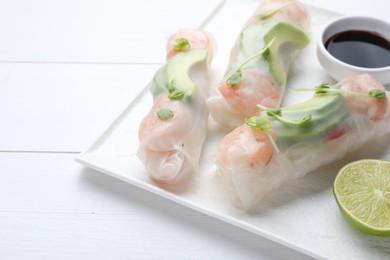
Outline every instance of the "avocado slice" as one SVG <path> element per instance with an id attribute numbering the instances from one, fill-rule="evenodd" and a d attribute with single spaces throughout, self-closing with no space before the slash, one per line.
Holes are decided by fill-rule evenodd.
<path id="1" fill-rule="evenodd" d="M 241 49 L 246 56 L 249 56 L 264 48 L 272 42 L 273 43 L 269 46 L 270 54 L 266 60 L 268 64 L 270 73 L 273 75 L 278 85 L 282 85 L 286 79 L 286 71 L 281 62 L 280 53 L 285 45 L 289 45 L 296 50 L 301 49 L 308 45 L 310 40 L 304 31 L 291 23 L 278 21 L 259 21 L 249 25 L 248 27 L 244 29 L 241 35 Z M 290 62 L 289 60 L 285 62 Z"/>
<path id="2" fill-rule="evenodd" d="M 284 118 L 291 120 L 298 120 L 302 117 L 310 114 L 311 118 L 309 123 L 301 125 L 293 125 L 285 124 L 273 118 L 271 120 L 273 128 L 279 138 L 288 141 L 297 141 L 314 138 L 320 138 L 329 132 L 328 131 L 334 128 L 343 121 L 347 114 L 347 109 L 346 109 L 341 94 L 332 94 L 330 95 L 317 95 L 307 101 L 291 106 L 282 108 L 281 113 Z"/>
<path id="3" fill-rule="evenodd" d="M 281 63 L 279 56 L 282 45 L 287 44 L 291 44 L 297 49 L 301 49 L 305 47 L 310 41 L 307 35 L 301 29 L 290 23 L 283 22 L 279 22 L 269 31 L 265 34 L 264 38 L 265 46 L 269 43 L 274 39 L 275 39 L 270 47 L 271 55 L 267 61 L 270 67 L 270 72 L 272 73 L 279 85 L 283 83 L 286 79 L 286 72 Z"/>
<path id="4" fill-rule="evenodd" d="M 207 60 L 208 51 L 205 49 L 190 49 L 176 54 L 172 58 L 167 61 L 165 65 L 160 68 L 155 75 L 151 87 L 151 91 L 155 99 L 158 96 L 162 93 L 166 91 L 171 99 L 180 99 L 184 98 L 185 100 L 190 101 L 193 93 L 196 89 L 196 85 L 193 81 L 190 76 L 190 71 L 193 67 L 202 62 L 206 62 Z"/>

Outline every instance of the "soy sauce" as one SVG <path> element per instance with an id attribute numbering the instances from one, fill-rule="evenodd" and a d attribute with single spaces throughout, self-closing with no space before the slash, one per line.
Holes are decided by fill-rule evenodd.
<path id="1" fill-rule="evenodd" d="M 329 53 L 340 60 L 351 65 L 368 68 L 377 68 L 390 66 L 390 41 L 377 33 L 368 31 L 351 30 L 342 32 L 336 34 L 326 41 L 325 46 Z"/>

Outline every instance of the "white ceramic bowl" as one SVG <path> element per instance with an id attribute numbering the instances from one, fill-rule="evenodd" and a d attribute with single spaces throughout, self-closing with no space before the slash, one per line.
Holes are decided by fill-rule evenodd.
<path id="1" fill-rule="evenodd" d="M 325 43 L 333 36 L 338 33 L 351 30 L 357 30 L 374 32 L 378 33 L 388 40 L 390 40 L 390 24 L 384 21 L 369 17 L 359 16 L 345 16 L 332 21 L 326 25 L 319 37 L 317 44 L 317 56 L 320 63 L 330 76 L 336 80 L 339 81 L 348 76 L 363 74 L 369 74 L 384 85 L 390 84 L 390 66 L 375 68 L 367 68 L 351 65 L 340 60 L 331 55 L 325 47 Z M 359 53 L 355 54 L 359 56 Z"/>

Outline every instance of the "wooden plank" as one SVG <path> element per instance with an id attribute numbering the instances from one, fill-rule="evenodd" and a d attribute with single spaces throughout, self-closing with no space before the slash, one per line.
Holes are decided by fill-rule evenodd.
<path id="1" fill-rule="evenodd" d="M 197 27 L 221 4 L 222 0 L 170 0 L 166 1 L 148 0 L 137 1 L 117 0 L 75 0 L 61 1 L 39 0 L 35 1 L 13 0 L 0 1 L 0 61 L 91 62 L 140 63 L 152 63 L 164 61 L 165 43 L 168 35 L 180 28 Z"/>
<path id="2" fill-rule="evenodd" d="M 55 151 L 78 152 L 87 148 L 140 92 L 152 78 L 159 65 L 109 65 L 79 64 L 0 64 L 0 151 Z"/>

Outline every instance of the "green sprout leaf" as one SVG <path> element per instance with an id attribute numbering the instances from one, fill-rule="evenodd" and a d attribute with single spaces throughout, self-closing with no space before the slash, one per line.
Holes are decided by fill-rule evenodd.
<path id="1" fill-rule="evenodd" d="M 177 38 L 175 41 L 175 43 L 173 47 L 174 50 L 179 51 L 190 47 L 189 41 L 185 38 Z"/>
<path id="2" fill-rule="evenodd" d="M 303 116 L 298 120 L 298 124 L 301 125 L 305 125 L 311 122 L 312 120 L 312 115 L 310 114 L 308 114 Z"/>
<path id="3" fill-rule="evenodd" d="M 380 89 L 372 89 L 367 92 L 367 93 L 349 90 L 345 90 L 338 88 L 337 89 L 338 85 L 336 85 L 330 86 L 329 83 L 322 83 L 322 84 L 313 88 L 299 88 L 295 90 L 302 91 L 315 91 L 315 94 L 319 95 L 332 94 L 348 94 L 352 95 L 370 97 L 374 98 L 381 99 L 386 97 L 386 92 Z"/>
<path id="4" fill-rule="evenodd" d="M 288 2 L 286 2 L 281 5 L 273 10 L 269 12 L 264 14 L 260 14 L 258 18 L 260 20 L 264 20 L 269 18 L 282 9 L 291 3 L 289 0 Z"/>
<path id="5" fill-rule="evenodd" d="M 334 92 L 340 93 L 340 90 L 336 88 L 334 88 L 338 85 L 332 86 L 330 86 L 329 83 L 325 82 L 317 86 L 310 88 L 298 88 L 294 90 L 301 91 L 314 91 L 316 95 L 328 94 L 331 92 L 336 93 Z"/>
<path id="6" fill-rule="evenodd" d="M 185 93 L 184 91 L 176 89 L 172 90 L 174 91 L 168 91 L 168 97 L 171 99 L 179 100 L 183 98 Z"/>
<path id="7" fill-rule="evenodd" d="M 168 97 L 171 99 L 177 100 L 181 100 L 184 97 L 185 93 L 184 91 L 179 90 L 175 90 L 171 92 L 168 92 Z"/>
<path id="8" fill-rule="evenodd" d="M 315 93 L 318 95 L 324 94 L 328 93 L 328 92 L 330 88 L 329 83 L 325 83 L 327 82 L 323 83 L 320 85 L 316 87 L 315 88 Z"/>
<path id="9" fill-rule="evenodd" d="M 234 72 L 227 80 L 227 84 L 232 87 L 238 84 L 239 83 L 240 83 L 242 77 L 242 73 L 241 70 L 238 70 Z"/>
<path id="10" fill-rule="evenodd" d="M 370 97 L 379 98 L 377 99 L 382 99 L 386 97 L 386 95 L 385 91 L 384 91 L 380 89 L 372 89 L 368 92 L 368 96 Z"/>
<path id="11" fill-rule="evenodd" d="M 266 48 L 262 54 L 262 58 L 266 61 L 269 61 L 271 57 L 271 51 L 269 47 L 267 48 Z"/>
<path id="12" fill-rule="evenodd" d="M 267 130 L 272 128 L 272 124 L 267 120 L 264 118 L 260 116 L 253 116 L 255 117 L 251 117 L 245 120 L 245 123 L 252 128 L 257 128 L 263 130 Z"/>
<path id="13" fill-rule="evenodd" d="M 171 99 L 177 100 L 181 100 L 184 97 L 185 93 L 185 92 L 176 88 L 173 83 L 173 82 L 172 78 L 165 86 L 168 92 L 168 97 Z"/>
<path id="14" fill-rule="evenodd" d="M 273 117 L 276 115 L 281 116 L 281 109 L 279 108 L 266 108 L 262 106 L 262 107 L 266 109 L 262 109 L 265 110 L 268 116 Z"/>
<path id="15" fill-rule="evenodd" d="M 165 108 L 161 108 L 157 113 L 158 118 L 165 121 L 171 119 L 174 115 L 172 111 L 170 110 Z"/>
<path id="16" fill-rule="evenodd" d="M 169 82 L 165 84 L 165 85 L 166 88 L 169 92 L 174 90 L 175 89 L 173 83 L 173 82 L 171 79 Z"/>

